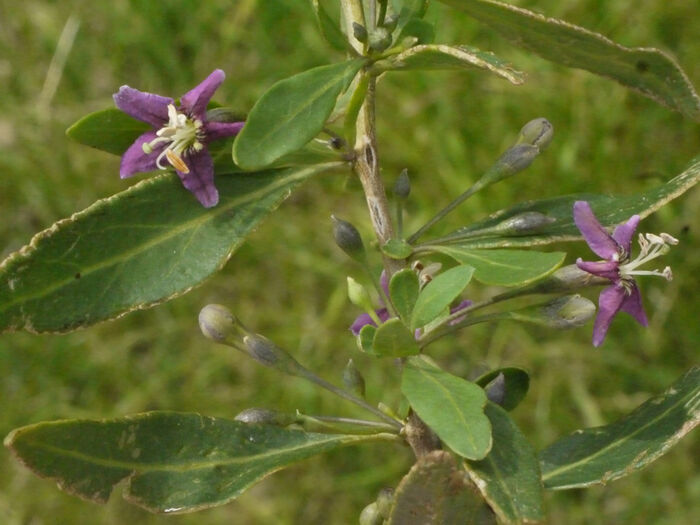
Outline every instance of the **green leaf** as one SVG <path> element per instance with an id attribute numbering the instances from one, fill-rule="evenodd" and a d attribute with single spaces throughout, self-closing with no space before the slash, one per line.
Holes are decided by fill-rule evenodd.
<path id="1" fill-rule="evenodd" d="M 420 350 L 413 334 L 400 319 L 393 318 L 380 325 L 377 329 L 373 342 L 372 349 L 372 353 L 379 357 L 403 357 L 418 354 Z"/>
<path id="2" fill-rule="evenodd" d="M 495 518 L 476 488 L 464 475 L 464 471 L 457 467 L 455 458 L 448 452 L 437 450 L 420 457 L 395 490 L 392 508 L 388 525 L 424 525 L 428 524 L 457 525 L 471 524 L 476 525 L 496 525 Z"/>
<path id="3" fill-rule="evenodd" d="M 543 500 L 543 493 L 538 462 L 535 450 L 504 409 L 492 403 L 488 403 L 485 410 L 493 429 L 493 446 L 486 458 L 480 461 L 464 461 L 471 478 L 476 484 L 499 519 L 504 523 L 521 524 L 539 522 L 544 519 Z"/>
<path id="4" fill-rule="evenodd" d="M 95 502 L 103 503 L 107 501 L 115 484 L 127 479 L 124 496 L 127 500 L 152 512 L 187 512 L 223 504 L 235 498 L 255 483 L 273 472 L 299 461 L 344 445 L 382 439 L 382 434 L 368 435 L 316 434 L 264 425 L 254 425 L 191 413 L 152 412 L 111 420 L 70 420 L 41 423 L 17 429 L 7 436 L 5 443 L 23 463 L 38 475 L 57 481 L 60 488 L 70 493 Z"/>
<path id="5" fill-rule="evenodd" d="M 579 430 L 549 446 L 540 453 L 542 476 L 545 488 L 558 490 L 585 487 L 597 484 L 603 485 L 639 470 L 663 455 L 684 436 L 700 423 L 700 367 L 693 367 L 662 394 L 650 399 L 616 422 L 605 426 Z"/>
<path id="6" fill-rule="evenodd" d="M 435 319 L 459 296 L 470 281 L 474 272 L 474 267 L 462 265 L 450 269 L 440 274 L 427 284 L 418 297 L 413 310 L 411 321 L 411 328 L 416 329 L 429 323 Z"/>
<path id="7" fill-rule="evenodd" d="M 259 99 L 251 110 L 243 130 L 239 133 L 234 143 L 233 152 L 234 161 L 242 168 L 249 170 L 259 169 L 268 166 L 284 155 L 298 150 L 315 137 L 323 128 L 336 103 L 337 98 L 349 85 L 359 70 L 366 62 L 362 59 L 355 59 L 340 63 L 317 67 L 277 82 Z"/>
<path id="8" fill-rule="evenodd" d="M 421 357 L 412 357 L 406 362 L 403 373 L 401 389 L 416 413 L 440 438 L 444 443 L 461 456 L 470 459 L 483 459 L 492 447 L 491 426 L 489 420 L 484 414 L 484 409 L 487 399 L 483 389 L 477 385 L 443 371 L 431 364 Z"/>
<path id="9" fill-rule="evenodd" d="M 313 174 L 339 166 L 339 162 L 305 168 L 271 170 L 243 176 L 233 175 L 218 177 L 216 182 L 220 193 L 220 203 L 212 209 L 203 208 L 182 185 L 175 174 L 166 174 L 150 178 L 112 197 L 101 200 L 35 236 L 30 243 L 0 264 L 0 331 L 24 329 L 33 332 L 64 332 L 118 316 L 135 309 L 146 308 L 181 295 L 221 268 L 257 224 L 283 201 L 297 185 Z"/>
<path id="10" fill-rule="evenodd" d="M 87 115 L 68 128 L 66 132 L 67 136 L 80 143 L 91 147 L 117 155 L 122 155 L 139 136 L 153 127 L 136 119 L 115 108 L 110 108 L 105 110 L 95 112 Z"/>
<path id="11" fill-rule="evenodd" d="M 494 385 L 495 381 L 502 381 L 503 393 L 503 399 L 496 403 L 506 410 L 513 410 L 525 397 L 529 389 L 529 374 L 524 369 L 513 367 L 506 367 L 493 370 L 481 376 L 475 380 L 475 383 L 485 389 L 488 395 L 489 386 L 500 388 L 501 385 Z M 489 395 L 490 399 L 495 402 L 491 396 Z M 503 379 L 498 379 L 500 375 Z"/>
<path id="12" fill-rule="evenodd" d="M 347 49 L 348 45 L 346 38 L 339 28 L 339 24 L 330 17 L 330 16 L 319 0 L 312 0 L 312 4 L 316 17 L 318 27 L 320 32 L 330 45 L 337 50 L 344 51 Z"/>
<path id="13" fill-rule="evenodd" d="M 525 79 L 523 73 L 513 69 L 505 62 L 488 52 L 484 52 L 469 46 L 427 45 L 416 45 L 391 58 L 387 69 L 394 71 L 467 69 L 465 70 L 480 69 L 487 70 L 517 85 L 522 84 Z"/>
<path id="14" fill-rule="evenodd" d="M 363 326 L 357 338 L 358 346 L 361 351 L 372 354 L 374 353 L 373 348 L 373 343 L 377 328 L 375 325 L 367 325 Z"/>
<path id="15" fill-rule="evenodd" d="M 435 29 L 432 23 L 426 21 L 419 18 L 412 18 L 404 25 L 399 34 L 397 41 L 400 42 L 407 37 L 415 37 L 419 45 L 431 44 L 435 38 Z"/>
<path id="16" fill-rule="evenodd" d="M 407 322 L 411 319 L 413 308 L 419 294 L 419 282 L 418 277 L 414 271 L 410 269 L 404 269 L 392 275 L 389 285 L 390 298 L 400 317 Z"/>
<path id="17" fill-rule="evenodd" d="M 413 247 L 404 240 L 394 239 L 390 239 L 381 247 L 382 253 L 391 258 L 399 260 L 408 258 L 413 253 Z"/>
<path id="18" fill-rule="evenodd" d="M 430 246 L 431 250 L 448 255 L 460 263 L 472 266 L 474 270 L 474 278 L 484 284 L 502 286 L 522 286 L 540 279 L 554 272 L 564 261 L 566 254 L 562 252 L 553 252 L 549 253 L 520 250 L 484 250 L 464 248 L 460 246 Z"/>
<path id="19" fill-rule="evenodd" d="M 585 200 L 589 202 L 600 222 L 607 227 L 613 227 L 626 221 L 634 214 L 646 217 L 696 185 L 700 179 L 700 155 L 694 159 L 682 173 L 666 183 L 636 194 L 616 196 L 595 194 L 576 194 L 535 201 L 527 201 L 492 214 L 489 218 L 458 230 L 440 239 L 439 242 L 451 242 L 462 248 L 519 247 L 550 244 L 556 242 L 580 240 L 582 236 L 573 221 L 573 203 L 578 200 Z M 494 227 L 514 216 L 531 211 L 542 213 L 554 220 L 550 223 L 541 227 L 536 234 L 507 237 L 499 236 L 473 237 L 478 231 Z"/>
<path id="20" fill-rule="evenodd" d="M 700 120 L 700 100 L 688 78 L 674 59 L 664 52 L 651 48 L 630 48 L 622 46 L 599 34 L 557 19 L 549 18 L 531 11 L 492 0 L 439 0 L 461 10 L 500 33 L 516 45 L 531 51 L 546 59 L 569 67 L 583 69 L 614 80 L 657 101 L 695 120 Z"/>

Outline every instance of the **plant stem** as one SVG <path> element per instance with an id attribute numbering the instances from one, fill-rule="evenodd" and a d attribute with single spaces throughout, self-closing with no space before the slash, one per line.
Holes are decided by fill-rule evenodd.
<path id="1" fill-rule="evenodd" d="M 373 421 L 350 418 L 342 417 L 328 416 L 308 415 L 297 412 L 298 417 L 304 421 L 326 424 L 330 428 L 335 428 L 339 425 L 351 425 L 360 427 L 369 430 L 381 430 L 394 433 L 397 433 L 397 427 L 385 423 Z"/>

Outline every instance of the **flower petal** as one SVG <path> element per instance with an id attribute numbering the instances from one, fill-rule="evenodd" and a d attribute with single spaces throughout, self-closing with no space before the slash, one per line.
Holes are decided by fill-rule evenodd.
<path id="1" fill-rule="evenodd" d="M 613 318 L 619 312 L 626 295 L 625 289 L 622 286 L 614 285 L 606 288 L 602 291 L 599 297 L 599 309 L 594 323 L 593 336 L 593 345 L 597 347 L 603 342 Z"/>
<path id="2" fill-rule="evenodd" d="M 631 289 L 630 295 L 626 295 L 621 305 L 621 310 L 629 314 L 633 317 L 643 326 L 648 326 L 648 321 L 642 304 L 641 295 L 638 287 L 634 284 Z"/>
<path id="3" fill-rule="evenodd" d="M 472 305 L 473 301 L 466 299 L 461 301 L 458 305 L 450 308 L 450 314 L 453 314 L 462 310 Z M 457 324 L 463 320 L 467 316 L 465 315 L 457 318 L 449 322 L 450 326 Z"/>
<path id="4" fill-rule="evenodd" d="M 624 248 L 626 254 L 630 254 L 631 242 L 633 236 L 640 221 L 640 215 L 633 215 L 627 222 L 616 227 L 612 235 L 613 239 L 621 246 Z"/>
<path id="5" fill-rule="evenodd" d="M 577 258 L 576 264 L 578 268 L 594 275 L 613 281 L 619 280 L 619 263 L 616 261 L 600 261 L 594 262 L 584 261 L 580 258 Z"/>
<path id="6" fill-rule="evenodd" d="M 214 176 L 213 161 L 208 151 L 205 149 L 199 152 L 187 155 L 184 160 L 190 170 L 187 174 L 177 171 L 184 187 L 195 195 L 195 196 L 204 207 L 209 208 L 214 206 L 218 203 L 219 199 L 218 191 L 214 185 Z"/>
<path id="7" fill-rule="evenodd" d="M 208 142 L 225 138 L 238 134 L 246 122 L 208 122 L 204 125 L 206 141 Z"/>
<path id="8" fill-rule="evenodd" d="M 360 331 L 364 326 L 368 325 L 377 326 L 370 315 L 366 313 L 364 313 L 357 317 L 350 327 L 351 332 L 355 335 L 359 335 Z M 382 308 L 374 311 L 382 323 L 389 319 L 389 313 L 386 308 Z"/>
<path id="9" fill-rule="evenodd" d="M 156 128 L 160 128 L 164 124 L 168 122 L 168 113 L 167 106 L 173 103 L 173 99 L 171 98 L 140 91 L 125 85 L 120 88 L 113 96 L 117 108 L 134 118 L 147 123 Z"/>
<path id="10" fill-rule="evenodd" d="M 225 73 L 220 69 L 215 69 L 204 81 L 181 97 L 180 102 L 181 108 L 191 115 L 196 117 L 205 122 L 206 108 L 214 93 L 225 79 Z"/>
<path id="11" fill-rule="evenodd" d="M 146 154 L 142 149 L 142 145 L 155 139 L 157 135 L 155 131 L 148 131 L 137 138 L 135 142 L 130 146 L 122 156 L 120 167 L 120 178 L 128 178 L 136 173 L 153 171 L 157 169 L 156 161 L 158 156 L 167 145 L 162 143 L 159 147 L 155 147 L 150 154 Z"/>
<path id="12" fill-rule="evenodd" d="M 595 216 L 588 202 L 584 201 L 575 201 L 573 209 L 573 214 L 575 223 L 592 251 L 602 258 L 607 259 L 611 259 L 618 251 L 619 246 L 609 233 L 602 226 Z"/>

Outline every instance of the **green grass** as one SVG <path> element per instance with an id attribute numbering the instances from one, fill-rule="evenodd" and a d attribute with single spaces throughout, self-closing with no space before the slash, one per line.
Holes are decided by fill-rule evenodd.
<path id="1" fill-rule="evenodd" d="M 188 295 L 156 308 L 64 336 L 3 335 L 0 339 L 0 434 L 37 421 L 69 417 L 107 417 L 155 409 L 188 410 L 229 417 L 251 406 L 329 414 L 355 414 L 353 408 L 294 379 L 284 378 L 200 337 L 196 324 L 197 311 L 210 301 L 227 304 L 248 324 L 289 350 L 303 363 L 337 383 L 347 358 L 352 356 L 366 375 L 370 400 L 396 405 L 399 400 L 397 371 L 389 361 L 374 362 L 358 354 L 346 328 L 358 312 L 345 299 L 345 274 L 362 275 L 331 242 L 330 213 L 352 220 L 370 238 L 364 202 L 355 182 L 326 177 L 307 184 L 262 225 L 222 272 Z M 289 0 L 56 2 L 29 1 L 0 4 L 0 255 L 21 248 L 37 230 L 133 183 L 118 179 L 118 158 L 68 142 L 63 130 L 87 112 L 111 106 L 111 94 L 122 84 L 178 97 L 218 66 L 229 75 L 216 100 L 244 111 L 276 80 L 341 57 L 328 51 L 316 31 L 308 2 Z M 520 200 L 578 191 L 634 192 L 673 177 L 699 152 L 700 127 L 642 97 L 585 72 L 569 70 L 526 55 L 473 21 L 433 2 L 431 13 L 441 41 L 470 44 L 493 51 L 530 75 L 521 88 L 480 73 L 397 74 L 379 84 L 380 155 L 388 182 L 407 166 L 414 182 L 406 228 L 415 229 L 441 205 L 460 192 L 512 142 L 523 122 L 540 115 L 551 119 L 556 129 L 552 146 L 526 173 L 477 196 L 447 219 L 443 232 Z M 697 294 L 700 289 L 700 194 L 696 189 L 641 224 L 644 231 L 668 231 L 682 241 L 666 258 L 677 278 L 670 284 L 655 279 L 641 282 L 652 326 L 643 331 L 629 318 L 617 318 L 602 349 L 590 346 L 591 325 L 566 333 L 551 333 L 509 323 L 473 329 L 435 347 L 434 357 L 455 373 L 471 376 L 484 368 L 507 364 L 531 370 L 533 389 L 513 415 L 538 448 L 577 428 L 612 421 L 662 389 L 696 362 L 700 335 Z M 395 485 L 412 461 L 410 451 L 386 444 L 341 450 L 275 474 L 229 505 L 189 516 L 154 516 L 125 503 L 116 493 L 104 508 L 69 496 L 20 467 L 4 449 L 0 454 L 0 520 L 4 523 L 151 523 L 342 524 L 355 522 L 360 510 L 382 487 Z M 696 522 L 700 513 L 697 438 L 693 435 L 643 472 L 601 488 L 546 494 L 551 523 L 636 523 L 675 524 Z M 531 0 L 516 3 L 600 31 L 626 46 L 658 46 L 675 54 L 692 79 L 700 84 L 700 18 L 694 2 L 659 0 L 628 2 Z M 71 15 L 81 24 L 52 99 L 40 95 L 62 28 Z M 571 257 L 586 253 L 584 246 L 566 245 Z"/>

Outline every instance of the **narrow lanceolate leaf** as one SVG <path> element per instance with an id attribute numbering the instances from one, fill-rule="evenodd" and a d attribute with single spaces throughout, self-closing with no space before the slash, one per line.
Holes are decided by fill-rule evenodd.
<path id="1" fill-rule="evenodd" d="M 314 68 L 278 82 L 271 87 L 256 103 L 252 109 L 241 132 L 236 138 L 233 149 L 234 162 L 242 168 L 249 170 L 259 169 L 268 166 L 284 155 L 298 150 L 315 137 L 323 128 L 334 107 L 339 95 L 346 89 L 365 62 L 361 59 L 354 59 L 346 62 Z"/>
<path id="2" fill-rule="evenodd" d="M 417 45 L 391 58 L 385 66 L 380 66 L 395 71 L 427 70 L 474 69 L 481 69 L 489 71 L 517 85 L 522 84 L 526 78 L 522 72 L 512 69 L 509 64 L 489 52 L 485 52 L 469 46 L 427 45 Z"/>
<path id="3" fill-rule="evenodd" d="M 271 170 L 243 176 L 230 175 L 216 178 L 221 200 L 215 208 L 204 209 L 183 187 L 175 175 L 167 174 L 148 179 L 112 197 L 97 202 L 85 210 L 59 222 L 34 237 L 30 243 L 0 264 L 0 331 L 24 329 L 33 332 L 64 332 L 118 316 L 134 309 L 145 308 L 183 294 L 222 267 L 234 251 L 258 223 L 281 203 L 297 185 L 314 173 L 337 167 L 338 162 L 310 167 Z"/>
<path id="4" fill-rule="evenodd" d="M 554 252 L 550 253 L 520 250 L 487 250 L 471 249 L 458 246 L 432 246 L 431 250 L 446 254 L 462 264 L 466 264 L 474 267 L 474 278 L 483 283 L 491 285 L 508 286 L 518 286 L 528 284 L 544 277 L 555 271 L 564 261 L 566 254 L 562 252 Z"/>
<path id="5" fill-rule="evenodd" d="M 461 456 L 470 459 L 483 459 L 491 448 L 492 442 L 490 421 L 484 414 L 484 409 L 487 399 L 483 389 L 475 384 L 441 370 L 421 357 L 408 358 L 403 371 L 401 390 L 408 400 L 412 408 L 418 415 L 440 438 L 444 443 Z"/>
<path id="6" fill-rule="evenodd" d="M 190 413 L 153 412 L 111 420 L 70 420 L 41 423 L 17 429 L 7 436 L 5 443 L 25 465 L 39 476 L 55 480 L 62 490 L 100 504 L 107 501 L 115 484 L 128 479 L 124 495 L 126 499 L 152 512 L 187 512 L 222 504 L 234 499 L 252 485 L 273 472 L 299 461 L 344 445 L 382 439 L 382 434 L 368 435 L 317 434 L 263 425 L 254 425 Z"/>
<path id="7" fill-rule="evenodd" d="M 536 523 L 544 520 L 543 501 L 543 490 L 540 477 L 540 471 L 535 450 L 504 409 L 492 403 L 488 403 L 485 410 L 493 429 L 493 446 L 486 458 L 480 461 L 466 461 L 465 464 L 470 476 L 479 488 L 491 507 L 502 522 L 511 524 Z"/>
<path id="8" fill-rule="evenodd" d="M 411 318 L 411 328 L 416 329 L 426 325 L 437 318 L 461 293 L 470 281 L 475 268 L 465 265 L 461 265 L 450 269 L 438 275 L 422 290 L 416 301 Z"/>
<path id="9" fill-rule="evenodd" d="M 338 22 L 334 21 L 323 6 L 320 0 L 312 0 L 312 6 L 314 10 L 319 30 L 328 43 L 337 50 L 344 51 L 348 48 L 348 43 L 344 35 L 339 28 Z"/>
<path id="10" fill-rule="evenodd" d="M 461 10 L 505 36 L 515 45 L 529 50 L 548 60 L 570 67 L 583 69 L 614 80 L 655 100 L 695 120 L 700 120 L 700 100 L 687 76 L 673 58 L 660 50 L 649 48 L 629 48 L 618 44 L 599 34 L 557 19 L 549 18 L 531 11 L 492 0 L 439 0 Z"/>
<path id="11" fill-rule="evenodd" d="M 463 248 L 518 247 L 549 244 L 557 242 L 578 240 L 582 237 L 573 220 L 573 203 L 578 200 L 588 201 L 602 224 L 607 227 L 612 227 L 627 221 L 631 215 L 637 214 L 644 218 L 696 185 L 700 179 L 700 157 L 696 157 L 682 173 L 669 181 L 654 188 L 634 194 L 617 196 L 594 194 L 576 194 L 535 201 L 527 201 L 492 214 L 489 218 L 458 230 L 440 239 L 440 242 L 449 242 Z M 514 216 L 530 211 L 542 213 L 553 221 L 538 229 L 534 235 L 504 236 L 489 235 L 477 236 L 480 230 L 491 230 Z"/>
<path id="12" fill-rule="evenodd" d="M 458 467 L 453 455 L 445 451 L 435 450 L 419 458 L 406 476 L 402 479 L 395 492 L 388 525 L 462 525 L 466 524 L 481 525 L 496 525 L 495 517 L 484 501 L 476 488 L 467 478 L 464 471 Z"/>
<path id="13" fill-rule="evenodd" d="M 552 444 L 540 453 L 540 461 L 544 486 L 549 489 L 565 489 L 585 487 L 597 484 L 604 484 L 630 474 L 644 467 L 665 453 L 700 422 L 700 367 L 693 367 L 661 395 L 651 398 L 625 417 L 609 425 L 580 430 Z"/>

